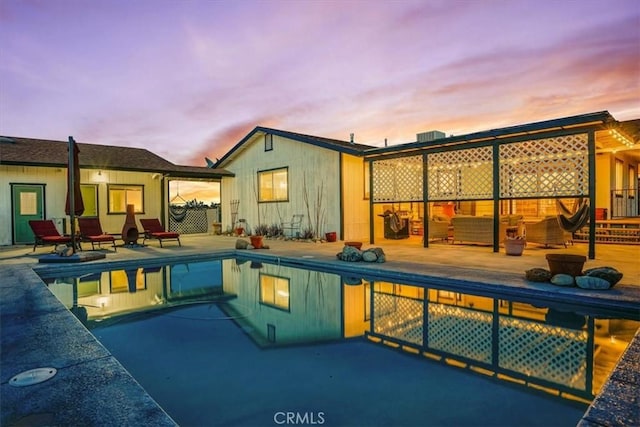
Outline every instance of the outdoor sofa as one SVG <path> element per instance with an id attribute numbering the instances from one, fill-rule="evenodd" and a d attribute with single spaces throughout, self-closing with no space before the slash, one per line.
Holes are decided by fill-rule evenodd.
<path id="1" fill-rule="evenodd" d="M 460 242 L 476 243 L 483 244 L 492 245 L 494 240 L 493 225 L 493 217 L 484 216 L 455 215 L 451 221 L 453 228 L 453 243 Z M 512 227 L 517 229 L 517 234 L 523 233 L 522 224 L 522 215 L 509 215 L 500 217 L 499 228 L 499 240 L 501 243 L 507 233 L 507 228 Z"/>

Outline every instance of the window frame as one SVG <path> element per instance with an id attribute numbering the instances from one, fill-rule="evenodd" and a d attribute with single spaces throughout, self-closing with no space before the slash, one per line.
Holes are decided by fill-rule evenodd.
<path id="1" fill-rule="evenodd" d="M 264 150 L 265 152 L 272 151 L 273 149 L 273 135 L 269 133 L 268 133 L 264 135 Z"/>
<path id="2" fill-rule="evenodd" d="M 257 171 L 256 180 L 257 180 L 258 196 L 258 203 L 268 203 L 289 202 L 289 167 L 280 167 L 276 168 Z M 286 174 L 286 194 L 284 198 L 276 198 L 274 194 L 271 199 L 265 199 L 263 194 L 263 190 L 261 184 L 261 178 L 267 174 L 271 174 L 271 180 L 272 188 L 276 188 L 273 181 L 273 175 L 280 171 L 284 171 Z"/>
<path id="3" fill-rule="evenodd" d="M 140 210 L 135 209 L 134 214 L 145 214 L 145 186 L 141 184 L 107 184 L 107 214 L 112 215 L 117 215 L 126 214 L 126 205 L 128 204 L 126 198 L 126 189 L 139 189 L 141 193 L 141 203 L 142 205 Z M 111 196 L 112 198 L 111 192 L 116 189 L 121 189 L 125 190 L 125 207 L 123 211 L 112 211 Z"/>
<path id="4" fill-rule="evenodd" d="M 628 172 L 628 198 L 630 199 L 634 199 L 636 194 L 636 188 L 638 179 L 636 170 L 634 166 L 633 165 L 629 165 Z"/>
<path id="5" fill-rule="evenodd" d="M 276 275 L 265 273 L 259 273 L 259 304 L 267 306 L 279 310 L 286 312 L 290 312 L 291 296 L 291 278 L 283 276 Z M 288 296 L 286 298 L 286 308 L 282 303 L 281 305 L 277 304 L 276 300 L 278 288 L 276 286 L 278 282 L 286 283 Z M 274 279 L 273 294 L 273 302 L 265 298 L 263 286 L 263 280 L 264 278 Z"/>

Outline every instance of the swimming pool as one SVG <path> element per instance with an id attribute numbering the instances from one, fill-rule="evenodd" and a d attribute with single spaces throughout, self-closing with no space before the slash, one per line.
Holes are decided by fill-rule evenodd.
<path id="1" fill-rule="evenodd" d="M 285 424 L 380 425 L 575 425 L 637 328 L 638 321 L 618 319 L 586 307 L 549 306 L 531 301 L 508 299 L 430 286 L 426 283 L 400 283 L 374 277 L 361 277 L 243 259 L 213 259 L 80 274 L 70 278 L 44 278 L 53 292 L 88 325 L 94 334 L 180 425 L 271 425 Z"/>

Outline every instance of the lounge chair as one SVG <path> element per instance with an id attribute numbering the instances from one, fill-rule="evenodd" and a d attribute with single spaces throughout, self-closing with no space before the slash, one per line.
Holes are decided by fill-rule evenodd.
<path id="1" fill-rule="evenodd" d="M 78 218 L 78 223 L 80 230 L 81 238 L 85 241 L 92 243 L 92 250 L 95 250 L 95 244 L 98 244 L 100 249 L 102 243 L 111 243 L 116 252 L 115 238 L 114 236 L 103 232 L 99 218 Z"/>
<path id="2" fill-rule="evenodd" d="M 29 223 L 30 227 L 34 233 L 35 239 L 33 250 L 34 252 L 38 245 L 55 245 L 72 243 L 72 239 L 71 236 L 64 236 L 59 233 L 55 226 L 54 222 L 51 220 L 30 220 Z M 81 248 L 78 241 L 78 247 Z"/>
<path id="3" fill-rule="evenodd" d="M 428 221 L 428 240 L 434 240 L 436 239 L 446 241 L 449 236 L 449 222 L 445 221 L 433 220 L 433 219 Z"/>
<path id="4" fill-rule="evenodd" d="M 526 224 L 526 237 L 527 243 L 535 243 L 543 245 L 548 248 L 551 245 L 563 245 L 566 249 L 568 241 L 569 243 L 572 239 L 572 234 L 562 229 L 556 217 L 548 217 L 536 223 L 530 224 Z"/>
<path id="5" fill-rule="evenodd" d="M 176 232 L 169 232 L 165 231 L 161 223 L 156 217 L 152 219 L 140 219 L 140 222 L 144 230 L 144 234 L 143 245 L 146 240 L 151 238 L 158 239 L 161 248 L 163 240 L 177 240 L 177 241 L 181 247 L 181 243 L 179 238 L 180 234 Z"/>

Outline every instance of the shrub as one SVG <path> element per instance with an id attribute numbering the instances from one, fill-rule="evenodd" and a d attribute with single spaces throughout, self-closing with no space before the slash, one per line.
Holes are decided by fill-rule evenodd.
<path id="1" fill-rule="evenodd" d="M 274 223 L 268 227 L 267 234 L 267 236 L 272 237 L 278 237 L 282 235 L 283 235 L 283 230 L 280 224 L 276 224 Z"/>
<path id="2" fill-rule="evenodd" d="M 254 233 L 256 235 L 268 236 L 269 234 L 269 227 L 265 224 L 260 224 L 255 226 Z"/>
<path id="3" fill-rule="evenodd" d="M 313 239 L 315 236 L 314 230 L 310 228 L 306 228 L 302 230 L 299 237 L 302 239 Z"/>

